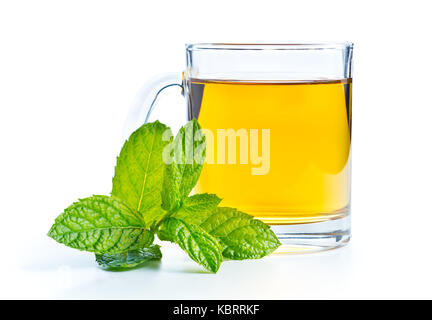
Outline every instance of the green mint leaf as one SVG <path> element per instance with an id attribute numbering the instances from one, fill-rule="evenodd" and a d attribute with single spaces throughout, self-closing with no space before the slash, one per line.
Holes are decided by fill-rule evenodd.
<path id="1" fill-rule="evenodd" d="M 182 205 L 172 216 L 176 218 L 181 219 L 185 221 L 190 224 L 194 224 L 199 225 L 204 221 L 212 214 L 222 200 L 214 194 L 206 194 L 197 194 L 187 198 L 183 201 Z"/>
<path id="2" fill-rule="evenodd" d="M 208 195 L 195 195 L 185 200 L 183 205 L 188 204 L 189 208 L 182 207 L 172 215 L 172 217 L 181 219 L 189 224 L 194 224 L 199 226 L 219 240 L 223 249 L 222 253 L 225 258 L 236 260 L 261 258 L 269 254 L 279 247 L 280 243 L 273 231 L 267 225 L 247 214 L 232 208 L 227 208 L 223 207 L 215 208 L 218 203 L 215 198 L 214 202 L 209 201 L 206 209 L 204 199 L 208 199 Z M 165 231 L 163 224 L 157 235 L 163 240 L 170 240 L 170 234 Z M 202 203 L 202 206 L 194 206 L 190 204 Z"/>
<path id="3" fill-rule="evenodd" d="M 208 270 L 215 273 L 219 268 L 222 261 L 222 255 L 221 253 L 222 249 L 217 239 L 198 226 L 187 223 L 179 219 L 171 217 L 165 219 L 162 224 L 164 232 L 172 242 L 177 244 L 188 254 L 190 258 L 203 266 Z M 162 235 L 161 240 L 165 238 Z"/>
<path id="4" fill-rule="evenodd" d="M 112 195 L 120 199 L 133 209 L 140 212 L 147 225 L 153 224 L 151 223 L 164 215 L 161 205 L 161 193 L 165 166 L 162 155 L 163 150 L 172 139 L 172 134 L 170 129 L 162 123 L 157 122 L 145 124 L 135 131 L 124 144 L 117 160 L 113 182 Z"/>
<path id="5" fill-rule="evenodd" d="M 101 254 L 103 255 L 96 254 L 96 261 L 102 268 L 107 269 L 118 269 L 133 268 L 143 264 L 148 261 L 161 259 L 162 255 L 159 245 L 151 245 L 151 246 L 135 250 L 132 250 L 124 253 L 112 254 Z"/>
<path id="6" fill-rule="evenodd" d="M 199 226 L 218 239 L 222 245 L 224 257 L 235 260 L 250 259 L 256 259 L 261 258 L 271 253 L 279 247 L 280 243 L 277 237 L 269 226 L 247 214 L 232 208 L 219 207 L 199 225 Z"/>
<path id="7" fill-rule="evenodd" d="M 190 197 L 184 199 L 180 208 L 173 212 L 172 217 L 183 220 L 189 224 L 199 225 L 205 221 L 209 216 L 213 215 L 218 205 L 222 200 L 214 194 L 206 194 L 197 194 Z M 158 235 L 161 240 L 172 241 L 169 234 L 166 233 L 163 224 L 159 229 L 159 233 Z"/>
<path id="8" fill-rule="evenodd" d="M 106 196 L 94 196 L 88 198 L 82 199 L 70 206 L 60 215 L 56 219 L 48 234 L 52 238 L 58 242 L 73 248 L 102 254 L 106 253 L 111 254 L 119 253 L 144 247 L 149 245 L 153 242 L 154 234 L 145 228 L 145 224 L 137 213 L 132 210 L 119 200 Z"/>
<path id="9" fill-rule="evenodd" d="M 182 200 L 187 197 L 195 185 L 200 175 L 205 157 L 205 137 L 201 131 L 201 127 L 195 119 L 193 119 L 180 129 L 173 142 L 170 154 L 170 163 L 166 164 L 162 193 L 162 208 L 169 212 L 178 209 L 181 205 Z"/>

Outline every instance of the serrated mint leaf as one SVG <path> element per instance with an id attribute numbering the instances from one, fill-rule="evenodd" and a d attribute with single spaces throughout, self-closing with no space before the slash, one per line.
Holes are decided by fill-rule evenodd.
<path id="1" fill-rule="evenodd" d="M 153 233 L 146 229 L 145 224 L 139 215 L 119 200 L 108 196 L 95 196 L 82 199 L 68 207 L 61 215 L 57 217 L 54 224 L 49 231 L 48 236 L 61 243 L 73 248 L 103 254 L 105 253 L 114 254 L 149 246 L 153 241 L 154 237 Z"/>
<path id="2" fill-rule="evenodd" d="M 171 216 L 175 218 L 180 219 L 190 224 L 200 225 L 202 223 L 210 216 L 213 214 L 218 205 L 222 200 L 214 194 L 206 194 L 197 194 L 190 197 L 185 198 L 182 203 L 180 208 L 177 209 Z M 164 228 L 162 224 L 159 230 L 159 238 L 163 238 L 160 240 L 171 241 L 170 235 L 164 232 Z"/>
<path id="3" fill-rule="evenodd" d="M 163 161 L 162 154 L 164 149 L 171 140 L 172 134 L 170 128 L 157 121 L 145 124 L 135 131 L 124 144 L 117 161 L 113 182 L 112 195 L 120 199 L 133 209 L 140 212 L 147 225 L 164 215 L 161 205 L 161 194 L 165 165 Z"/>
<path id="4" fill-rule="evenodd" d="M 133 268 L 138 266 L 148 261 L 153 260 L 161 259 L 162 255 L 159 245 L 151 245 L 151 246 L 135 250 L 128 251 L 128 252 L 110 255 L 111 254 L 101 254 L 103 255 L 96 254 L 96 260 L 99 265 L 103 268 L 108 269 L 114 269 Z"/>
<path id="5" fill-rule="evenodd" d="M 181 219 L 185 221 L 190 224 L 195 224 L 199 225 L 207 219 L 209 215 L 213 214 L 214 211 L 218 205 L 222 200 L 214 194 L 206 194 L 197 194 L 190 197 L 184 199 L 182 205 L 172 216 L 176 218 Z"/>
<path id="6" fill-rule="evenodd" d="M 170 163 L 166 164 L 162 193 L 162 208 L 168 211 L 172 211 L 178 209 L 181 205 L 182 200 L 187 197 L 195 185 L 200 175 L 205 157 L 205 137 L 201 131 L 201 127 L 195 119 L 193 119 L 180 129 L 173 142 L 170 155 Z"/>
<path id="7" fill-rule="evenodd" d="M 223 257 L 236 260 L 249 259 L 256 259 L 261 258 L 271 253 L 279 247 L 280 243 L 277 237 L 269 226 L 247 214 L 232 208 L 219 207 L 204 221 L 199 226 L 219 240 L 223 249 Z"/>
<path id="8" fill-rule="evenodd" d="M 267 255 L 279 247 L 280 243 L 273 231 L 265 224 L 249 215 L 232 208 L 217 208 L 220 200 L 217 196 L 209 194 L 197 194 L 184 200 L 182 205 L 177 211 L 172 214 L 173 218 L 181 219 L 188 224 L 199 226 L 213 236 L 218 239 L 223 249 L 222 253 L 225 258 L 238 260 L 247 259 L 256 259 Z M 162 224 L 158 233 L 158 237 L 162 240 L 173 241 L 171 233 L 165 230 L 165 225 Z"/>
<path id="9" fill-rule="evenodd" d="M 198 226 L 194 225 L 190 225 L 183 221 L 172 217 L 170 217 L 162 222 L 164 233 L 169 236 L 170 241 L 174 242 L 180 246 L 189 256 L 193 260 L 205 267 L 208 270 L 215 273 L 219 269 L 222 259 L 221 247 L 217 239 Z"/>

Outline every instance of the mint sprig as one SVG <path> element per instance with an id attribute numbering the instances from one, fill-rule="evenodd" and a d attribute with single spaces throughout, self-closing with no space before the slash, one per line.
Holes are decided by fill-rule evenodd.
<path id="1" fill-rule="evenodd" d="M 137 267 L 148 261 L 162 258 L 159 246 L 153 244 L 155 233 L 161 241 L 170 241 L 177 244 L 195 261 L 211 272 L 217 272 L 223 258 L 239 260 L 260 258 L 274 251 L 281 243 L 267 225 L 247 214 L 233 208 L 217 207 L 222 200 L 213 194 L 203 194 L 189 195 L 199 178 L 205 157 L 205 138 L 198 123 L 195 119 L 188 122 L 173 139 L 171 129 L 159 122 L 145 124 L 133 133 L 125 143 L 118 158 L 113 179 L 112 196 L 95 196 L 80 200 L 69 207 L 56 219 L 48 234 L 53 239 L 70 247 L 95 253 L 98 264 L 106 269 L 121 269 Z"/>

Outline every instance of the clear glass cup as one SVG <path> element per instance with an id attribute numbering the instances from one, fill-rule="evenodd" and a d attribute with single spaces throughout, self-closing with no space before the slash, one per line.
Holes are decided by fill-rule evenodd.
<path id="1" fill-rule="evenodd" d="M 181 74 L 164 74 L 150 82 L 141 92 L 130 114 L 128 133 L 148 120 L 158 95 L 165 88 L 175 85 L 180 86 L 186 99 L 188 119 L 196 118 L 204 129 L 207 139 L 207 157 L 195 192 L 215 193 L 224 200 L 221 205 L 233 207 L 250 214 L 270 225 L 283 245 L 277 252 L 304 252 L 330 249 L 346 244 L 350 238 L 351 136 L 352 42 L 336 43 L 239 44 L 214 43 L 186 45 L 186 70 Z"/>

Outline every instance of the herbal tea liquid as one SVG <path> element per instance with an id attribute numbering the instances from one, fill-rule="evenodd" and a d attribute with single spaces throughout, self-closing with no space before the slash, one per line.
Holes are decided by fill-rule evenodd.
<path id="1" fill-rule="evenodd" d="M 190 79 L 187 83 L 190 97 L 189 110 L 189 117 L 196 117 L 203 128 L 211 132 L 214 140 L 213 149 L 206 152 L 213 159 L 207 159 L 195 191 L 201 193 L 215 193 L 224 200 L 221 205 L 234 207 L 260 218 L 265 222 L 272 224 L 282 224 L 315 222 L 343 216 L 348 209 L 350 193 L 351 80 L 295 82 L 265 82 L 217 81 Z M 254 148 L 267 163 L 257 163 L 257 157 L 251 159 L 251 151 L 253 138 L 259 142 Z M 218 134 L 218 129 L 235 135 L 234 139 L 225 138 L 225 146 L 217 148 L 222 136 Z M 261 168 L 261 174 L 253 174 L 253 168 Z M 263 143 L 269 143 L 269 150 L 266 149 Z M 233 149 L 235 154 L 228 155 Z M 219 155 L 225 149 L 225 155 Z"/>

